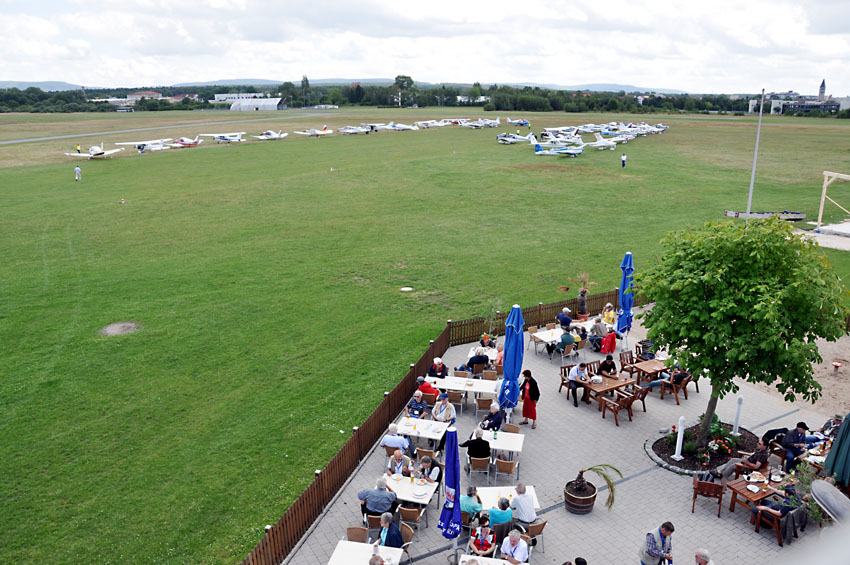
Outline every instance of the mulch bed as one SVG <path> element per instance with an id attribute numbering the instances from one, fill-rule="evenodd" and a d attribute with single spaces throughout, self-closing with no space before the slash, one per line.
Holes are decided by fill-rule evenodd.
<path id="1" fill-rule="evenodd" d="M 696 457 L 696 453 L 692 454 L 681 453 L 684 458 L 680 461 L 673 460 L 672 457 L 675 453 L 676 443 L 668 444 L 665 436 L 655 441 L 652 446 L 653 451 L 662 459 L 669 464 L 688 470 L 701 470 L 706 468 L 699 463 Z M 755 451 L 759 437 L 744 428 L 739 427 L 739 431 L 741 435 L 741 442 L 738 448 L 740 451 L 751 452 Z M 718 454 L 713 455 L 708 469 L 713 469 L 723 464 L 732 458 L 740 456 L 734 450 L 731 456 L 726 455 L 722 456 Z M 687 429 L 693 433 L 693 437 L 696 438 L 699 430 L 699 425 L 695 425 Z M 731 432 L 732 426 L 724 423 L 723 427 Z"/>

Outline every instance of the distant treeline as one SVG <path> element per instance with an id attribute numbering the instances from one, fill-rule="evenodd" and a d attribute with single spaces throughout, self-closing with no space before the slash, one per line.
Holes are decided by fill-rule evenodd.
<path id="1" fill-rule="evenodd" d="M 536 87 L 486 86 L 476 83 L 471 86 L 440 85 L 419 88 L 409 76 L 399 74 L 393 85 L 383 86 L 353 84 L 346 86 L 319 85 L 312 87 L 305 75 L 299 85 L 289 82 L 273 87 L 234 86 L 153 87 L 163 95 L 198 94 L 199 101 L 185 99 L 177 104 L 155 99 L 142 99 L 135 106 L 136 110 L 157 111 L 221 107 L 226 108 L 229 104 L 212 104 L 215 93 L 260 92 L 270 97 L 283 97 L 287 106 L 295 108 L 325 104 L 344 106 L 398 106 L 400 93 L 402 107 L 482 107 L 486 111 L 515 112 L 556 112 L 579 113 L 587 112 L 650 113 L 745 113 L 748 109 L 748 98 L 733 99 L 725 95 L 668 95 L 555 90 Z M 107 112 L 117 110 L 116 106 L 104 102 L 90 103 L 91 98 L 122 98 L 137 89 L 125 88 L 46 92 L 34 87 L 24 89 L 0 89 L 0 112 Z M 833 116 L 840 118 L 850 118 L 850 111 L 844 109 Z M 807 115 L 813 117 L 830 116 L 814 111 Z"/>

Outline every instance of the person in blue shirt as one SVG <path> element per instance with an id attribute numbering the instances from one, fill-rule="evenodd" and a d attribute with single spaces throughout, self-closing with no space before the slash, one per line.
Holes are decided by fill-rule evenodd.
<path id="1" fill-rule="evenodd" d="M 381 515 L 381 520 L 380 545 L 390 547 L 401 548 L 404 544 L 400 529 L 392 522 L 393 514 L 386 512 Z"/>
<path id="2" fill-rule="evenodd" d="M 559 322 L 561 327 L 569 331 L 571 328 L 572 323 L 572 319 L 569 315 L 571 312 L 570 308 L 564 307 L 561 313 L 559 313 L 556 317 Z"/>
<path id="3" fill-rule="evenodd" d="M 492 508 L 488 510 L 491 525 L 495 525 L 503 523 L 508 523 L 512 521 L 513 517 L 513 512 L 510 506 L 510 504 L 507 498 L 503 497 L 499 499 L 498 508 Z"/>
<path id="4" fill-rule="evenodd" d="M 503 419 L 499 405 L 494 401 L 490 406 L 490 413 L 481 421 L 480 427 L 485 430 L 489 430 L 498 431 L 502 425 Z"/>

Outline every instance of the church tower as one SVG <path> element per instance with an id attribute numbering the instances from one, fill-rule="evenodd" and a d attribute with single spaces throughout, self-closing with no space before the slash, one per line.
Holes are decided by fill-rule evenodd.
<path id="1" fill-rule="evenodd" d="M 818 101 L 822 102 L 825 101 L 825 79 L 823 79 L 819 89 L 818 100 Z"/>

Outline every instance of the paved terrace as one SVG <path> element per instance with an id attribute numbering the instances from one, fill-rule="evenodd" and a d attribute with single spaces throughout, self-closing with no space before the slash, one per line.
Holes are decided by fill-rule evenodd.
<path id="1" fill-rule="evenodd" d="M 646 414 L 638 404 L 632 423 L 622 414 L 619 428 L 609 414 L 604 421 L 594 405 L 579 404 L 578 408 L 566 400 L 566 390 L 558 394 L 560 357 L 550 361 L 543 349 L 536 355 L 532 344 L 526 351 L 523 369 L 530 369 L 541 387 L 537 430 L 525 425 L 521 429 L 526 436 L 520 460 L 520 480 L 534 486 L 541 506 L 540 517 L 549 521 L 544 532 L 545 554 L 536 547 L 531 562 L 560 565 L 581 555 L 592 565 L 635 563 L 637 548 L 647 532 L 669 519 L 674 525 L 673 552 L 677 564 L 693 563 L 693 549 L 706 547 L 717 564 L 746 563 L 750 565 L 764 565 L 818 545 L 819 529 L 811 524 L 790 547 L 779 548 L 772 530 L 765 528 L 755 534 L 745 507 L 729 512 L 730 493 L 724 494 L 722 514 L 718 519 L 716 501 L 698 498 L 695 513 L 691 514 L 692 477 L 678 475 L 657 466 L 644 451 L 644 444 L 660 438 L 659 429 L 673 426 L 683 414 L 691 425 L 704 411 L 709 397 L 707 380 L 700 394 L 690 391 L 690 399 L 677 406 L 671 394 L 661 400 L 657 390 L 648 396 Z M 383 472 L 386 461 L 384 450 L 378 447 L 364 462 L 285 562 L 292 565 L 313 565 L 326 563 L 348 526 L 362 525 L 357 491 L 374 487 L 375 479 Z M 788 403 L 742 383 L 740 394 L 744 397 L 741 425 L 758 435 L 775 426 L 792 428 L 797 421 L 804 420 L 811 426 L 820 426 L 829 416 L 814 411 L 809 403 Z M 604 507 L 607 490 L 601 490 L 592 514 L 579 516 L 568 513 L 563 507 L 563 487 L 582 468 L 598 463 L 611 463 L 622 471 L 624 478 L 618 481 L 615 504 L 609 512 Z M 415 534 L 411 552 L 415 561 L 424 565 L 445 564 L 451 557 L 451 541 L 443 538 L 437 526 L 440 510 L 434 499 L 429 508 L 430 525 Z M 472 401 L 457 420 L 459 438 L 467 438 L 477 424 Z M 451 368 L 465 362 L 471 343 L 451 348 L 442 358 Z M 730 395 L 718 403 L 717 413 L 725 423 L 734 421 L 737 395 Z M 471 479 L 476 486 L 485 486 L 486 477 L 477 474 Z M 470 480 L 462 471 L 461 487 L 464 491 Z M 601 359 L 601 355 L 587 352 L 587 361 Z M 592 475 L 588 476 L 598 487 L 603 483 Z M 467 535 L 462 532 L 459 544 L 466 544 Z M 498 484 L 508 484 L 508 479 L 501 477 Z M 628 342 L 634 346 L 636 330 Z M 516 411 L 513 422 L 522 420 Z"/>

